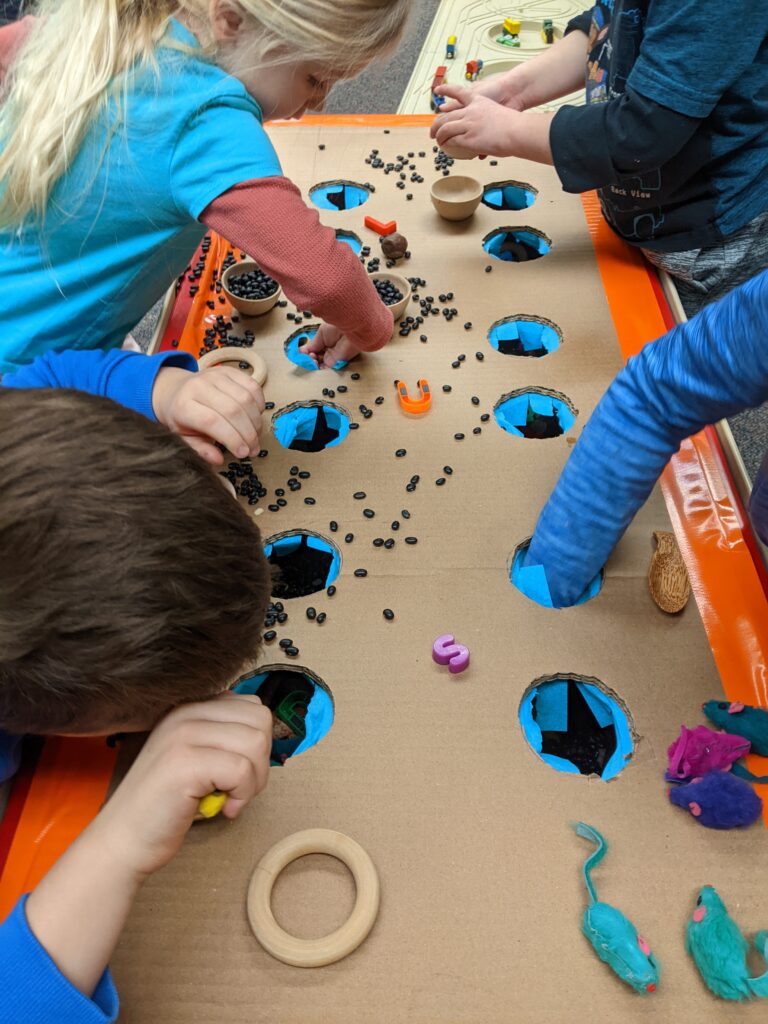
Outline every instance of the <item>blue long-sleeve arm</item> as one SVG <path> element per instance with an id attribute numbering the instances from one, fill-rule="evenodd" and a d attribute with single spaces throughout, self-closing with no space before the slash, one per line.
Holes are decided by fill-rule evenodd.
<path id="1" fill-rule="evenodd" d="M 182 352 L 167 352 L 152 356 L 119 350 L 104 351 L 98 350 L 70 350 L 60 353 L 49 352 L 13 373 L 2 377 L 2 386 L 16 388 L 70 388 L 109 398 L 153 420 L 152 392 L 157 374 L 162 367 L 171 365 L 192 371 L 197 371 L 197 363 L 192 355 Z"/>
<path id="2" fill-rule="evenodd" d="M 0 927 L 0 1021 L 29 1024 L 110 1024 L 117 1019 L 119 1004 L 118 997 L 108 970 L 104 974 L 91 998 L 87 998 L 64 976 L 31 931 L 27 922 L 24 897 Z"/>
<path id="3" fill-rule="evenodd" d="M 757 406 L 768 398 L 768 270 L 658 340 L 645 346 L 616 377 L 588 422 L 538 520 L 525 565 L 543 565 L 554 607 L 572 606 L 603 565 L 682 441 L 706 426 L 745 409 Z M 759 498 L 768 513 L 768 486 L 758 478 L 753 509 Z"/>

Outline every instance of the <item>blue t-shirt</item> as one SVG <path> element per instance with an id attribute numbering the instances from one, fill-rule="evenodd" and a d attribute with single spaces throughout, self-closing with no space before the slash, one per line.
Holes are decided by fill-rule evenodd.
<path id="1" fill-rule="evenodd" d="M 598 187 L 604 216 L 617 233 L 629 243 L 664 252 L 680 251 L 716 244 L 768 209 L 768 5 L 750 0 L 732 0 L 726 7 L 714 0 L 601 0 L 567 26 L 587 33 L 586 107 L 564 107 L 555 115 L 550 133 L 554 163 L 566 191 L 579 192 Z"/>
<path id="2" fill-rule="evenodd" d="M 194 37 L 178 21 L 171 21 L 165 43 L 157 51 L 159 69 L 144 68 L 128 73 L 124 106 L 125 122 L 119 124 L 114 99 L 89 129 L 73 164 L 53 189 L 41 238 L 36 226 L 0 233 L 0 324 L 0 372 L 13 370 L 48 349 L 115 348 L 186 267 L 205 230 L 197 218 L 214 199 L 242 181 L 281 174 L 280 162 L 262 125 L 262 111 L 241 83 L 204 58 Z"/>

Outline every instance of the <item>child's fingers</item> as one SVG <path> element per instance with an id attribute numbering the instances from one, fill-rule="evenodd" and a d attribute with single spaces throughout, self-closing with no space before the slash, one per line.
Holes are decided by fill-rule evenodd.
<path id="1" fill-rule="evenodd" d="M 228 378 L 223 375 L 214 383 L 220 395 L 226 396 L 236 402 L 240 411 L 237 426 L 241 427 L 241 432 L 247 431 L 250 423 L 255 440 L 262 428 L 262 414 L 264 402 L 260 387 L 240 373 L 243 380 Z M 254 397 L 253 386 L 259 391 L 259 401 L 257 402 Z M 253 385 L 249 389 L 248 384 Z"/>
<path id="2" fill-rule="evenodd" d="M 458 107 L 453 110 L 448 112 L 439 114 L 434 120 L 430 129 L 430 133 L 433 138 L 436 138 L 441 130 L 448 124 L 454 123 L 462 118 L 466 112 L 464 107 Z"/>
<path id="3" fill-rule="evenodd" d="M 244 405 L 253 406 L 261 413 L 265 407 L 265 401 L 262 387 L 258 382 L 241 370 L 225 366 L 216 366 L 203 373 L 215 373 L 217 377 L 213 378 L 217 386 L 222 387 L 231 394 L 239 396 Z"/>
<path id="4" fill-rule="evenodd" d="M 235 455 L 242 458 L 250 453 L 256 442 L 256 433 L 248 416 L 235 400 L 220 392 L 216 397 L 215 404 L 192 403 L 187 410 L 185 426 L 191 430 L 223 445 Z"/>
<path id="5" fill-rule="evenodd" d="M 228 817 L 235 817 L 239 810 L 264 788 L 268 780 L 269 762 L 267 757 L 265 766 L 258 766 L 247 755 L 226 750 L 210 748 L 202 748 L 195 751 L 196 766 L 195 771 L 197 779 L 191 796 L 197 801 L 212 791 L 216 790 L 229 794 L 223 813 Z M 235 814 L 228 806 L 233 799 L 236 803 Z"/>
<path id="6" fill-rule="evenodd" d="M 255 721 L 262 724 L 271 723 L 271 712 L 263 704 L 258 695 L 242 694 L 231 691 L 225 691 L 208 700 L 195 702 L 178 706 L 163 719 L 162 726 L 174 726 L 182 722 L 193 721 L 244 722 Z"/>
<path id="7" fill-rule="evenodd" d="M 473 89 L 469 87 L 447 83 L 439 86 L 435 90 L 435 94 L 455 101 L 465 107 L 472 99 L 473 95 Z"/>
<path id="8" fill-rule="evenodd" d="M 435 137 L 439 145 L 444 145 L 454 140 L 458 140 L 467 133 L 466 125 L 458 121 L 453 121 L 445 124 L 439 129 Z"/>
<path id="9" fill-rule="evenodd" d="M 181 438 L 207 462 L 212 465 L 218 467 L 223 465 L 224 459 L 223 455 L 217 447 L 204 438 L 197 435 L 191 435 L 180 434 Z"/>

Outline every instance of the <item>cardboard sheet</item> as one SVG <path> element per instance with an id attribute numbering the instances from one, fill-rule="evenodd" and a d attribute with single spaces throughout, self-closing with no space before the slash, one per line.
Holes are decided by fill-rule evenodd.
<path id="1" fill-rule="evenodd" d="M 699 724 L 701 702 L 723 692 L 694 602 L 678 618 L 665 617 L 652 603 L 645 584 L 653 530 L 670 526 L 661 498 L 655 492 L 610 561 L 601 594 L 580 607 L 558 613 L 531 603 L 511 586 L 508 573 L 515 547 L 529 535 L 577 435 L 621 362 L 580 200 L 561 193 L 554 171 L 512 161 L 456 165 L 485 182 L 524 181 L 539 190 L 534 206 L 515 214 L 480 207 L 472 220 L 454 225 L 439 219 L 429 201 L 433 157 L 425 129 L 294 129 L 274 135 L 285 170 L 307 194 L 312 184 L 341 178 L 377 187 L 363 208 L 321 215 L 325 223 L 354 231 L 378 254 L 378 237 L 363 226 L 364 215 L 396 220 L 414 255 L 398 270 L 427 280 L 420 296 L 454 292 L 455 320 L 433 315 L 423 328 L 339 372 L 304 372 L 286 360 L 283 345 L 296 328 L 281 309 L 246 324 L 269 368 L 266 396 L 279 410 L 294 402 L 323 400 L 322 388 L 349 387 L 333 399 L 361 426 L 328 452 L 287 451 L 268 435 L 269 456 L 253 463 L 272 500 L 295 464 L 312 475 L 279 513 L 265 512 L 259 520 L 265 539 L 289 529 L 309 529 L 337 543 L 342 559 L 336 593 L 285 601 L 289 617 L 279 636 L 292 638 L 301 651 L 291 662 L 273 645 L 265 649 L 262 666 L 305 667 L 325 682 L 335 701 L 335 722 L 323 743 L 273 771 L 268 791 L 234 824 L 219 820 L 194 829 L 180 857 L 145 885 L 113 962 L 126 1024 L 250 1024 L 255 1021 L 350 1024 L 509 1024 L 674 1020 L 676 1024 L 763 1019 L 766 1008 L 718 1003 L 707 993 L 683 947 L 684 928 L 701 884 L 714 884 L 747 934 L 768 926 L 768 844 L 761 824 L 744 833 L 711 833 L 668 803 L 662 782 L 667 748 L 682 723 Z M 336 965 L 307 972 L 268 957 L 252 936 L 245 913 L 246 887 L 259 857 L 285 835 L 311 826 L 338 829 L 364 845 L 380 871 L 383 907 L 371 935 L 356 953 Z M 639 740 L 628 767 L 611 782 L 556 772 L 536 756 L 523 738 L 517 712 L 528 686 L 545 676 L 596 677 L 626 705 Z M 570 829 L 580 819 L 603 831 L 612 847 L 594 878 L 600 898 L 621 908 L 647 938 L 663 966 L 660 991 L 644 999 L 631 993 L 599 962 L 579 930 L 586 898 L 580 869 L 591 848 Z M 299 936 L 324 935 L 345 920 L 355 893 L 350 877 L 338 863 L 321 857 L 298 861 L 280 878 L 273 903 L 279 922 Z M 525 386 L 563 393 L 579 413 L 568 435 L 543 441 L 510 436 L 496 424 L 492 408 L 502 396 Z M 516 314 L 546 318 L 562 331 L 561 347 L 543 359 L 505 356 L 491 348 L 487 332 L 496 321 Z M 521 265 L 493 260 L 481 248 L 484 235 L 501 226 L 533 227 L 553 240 L 547 257 Z M 395 180 L 363 163 L 374 146 L 386 161 L 411 151 L 425 182 L 397 190 Z M 469 671 L 454 677 L 430 658 L 434 638 L 449 631 L 472 651 Z M 420 376 L 432 384 L 433 408 L 424 417 L 406 417 L 400 410 L 392 380 L 402 378 L 413 391 Z M 305 618 L 308 605 L 329 615 L 322 627 Z M 371 546 L 376 537 L 396 538 L 392 551 Z M 413 473 L 422 477 L 414 494 L 404 490 Z"/>

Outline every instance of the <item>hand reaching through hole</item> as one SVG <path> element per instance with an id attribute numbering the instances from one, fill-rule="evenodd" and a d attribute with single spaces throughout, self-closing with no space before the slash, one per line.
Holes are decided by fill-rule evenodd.
<path id="1" fill-rule="evenodd" d="M 308 355 L 315 361 L 319 368 L 333 368 L 338 361 L 348 362 L 360 354 L 361 350 L 356 346 L 344 335 L 342 331 L 330 324 L 322 324 L 313 338 L 306 341 L 300 348 L 300 352 Z"/>

